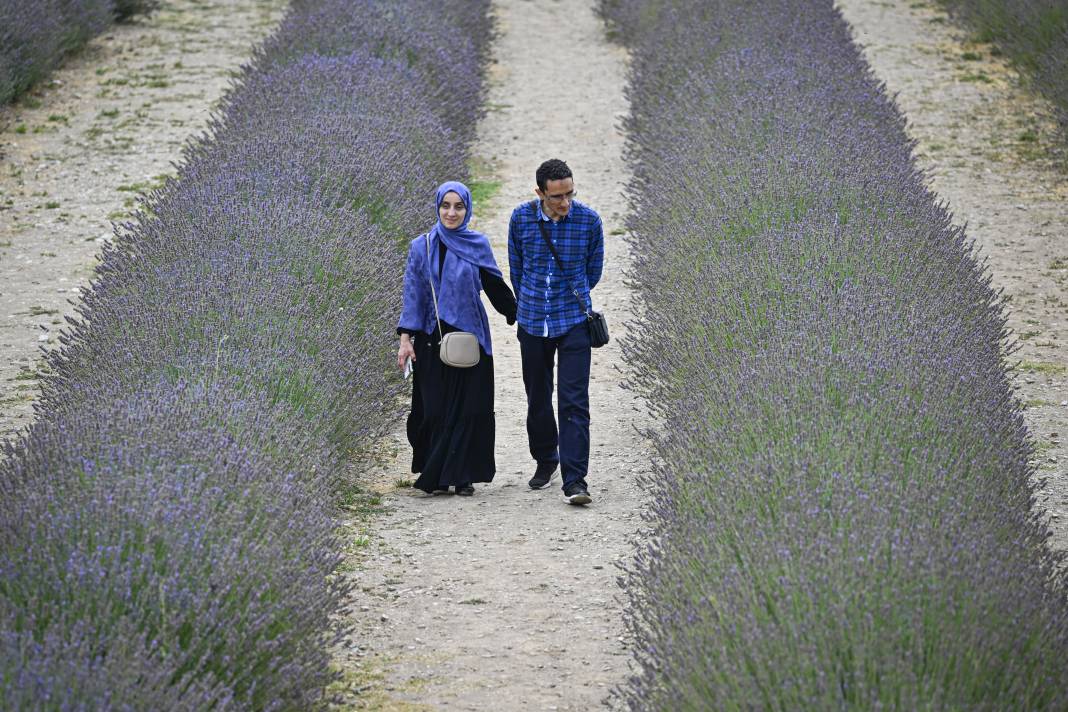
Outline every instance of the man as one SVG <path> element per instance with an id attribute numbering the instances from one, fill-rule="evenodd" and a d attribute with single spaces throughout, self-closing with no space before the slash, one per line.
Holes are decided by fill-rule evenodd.
<path id="1" fill-rule="evenodd" d="M 528 406 L 526 423 L 531 455 L 538 464 L 529 485 L 533 490 L 549 487 L 559 466 L 563 479 L 564 500 L 570 504 L 583 505 L 592 502 L 587 483 L 590 443 L 589 385 L 591 346 L 586 314 L 592 307 L 590 292 L 601 278 L 604 258 L 603 224 L 597 212 L 577 201 L 572 172 L 562 160 L 545 161 L 536 171 L 536 200 L 520 204 L 511 215 L 508 238 L 510 277 L 518 302 L 518 334 Z M 559 431 L 553 409 L 554 360 L 557 356 Z M 558 264 L 545 238 L 551 241 L 563 267 Z"/>

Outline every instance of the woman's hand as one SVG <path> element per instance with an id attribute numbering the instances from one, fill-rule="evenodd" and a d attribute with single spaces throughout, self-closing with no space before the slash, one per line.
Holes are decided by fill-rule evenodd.
<path id="1" fill-rule="evenodd" d="M 400 345 L 398 352 L 397 362 L 399 369 L 404 370 L 406 361 L 410 359 L 414 362 L 416 359 L 414 348 L 408 334 L 401 334 L 400 339 Z"/>

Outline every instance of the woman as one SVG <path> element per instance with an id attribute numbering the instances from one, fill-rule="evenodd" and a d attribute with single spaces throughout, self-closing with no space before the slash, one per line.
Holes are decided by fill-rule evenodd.
<path id="1" fill-rule="evenodd" d="M 412 409 L 407 422 L 408 439 L 413 448 L 412 473 L 421 473 L 413 486 L 429 493 L 448 492 L 451 485 L 459 495 L 473 495 L 473 482 L 490 482 L 495 474 L 494 450 L 493 365 L 489 323 L 479 293 L 485 291 L 495 309 L 506 316 L 509 326 L 516 321 L 516 300 L 503 279 L 486 236 L 467 228 L 472 212 L 470 191 L 461 183 L 452 181 L 443 184 L 436 190 L 437 225 L 411 242 L 404 279 L 403 309 L 397 330 L 401 340 L 396 363 L 403 370 L 410 359 L 414 373 Z M 474 333 L 479 343 L 480 363 L 470 368 L 449 367 L 439 359 L 438 346 L 443 332 L 464 331 Z M 437 314 L 430 283 L 432 279 L 437 301 Z"/>

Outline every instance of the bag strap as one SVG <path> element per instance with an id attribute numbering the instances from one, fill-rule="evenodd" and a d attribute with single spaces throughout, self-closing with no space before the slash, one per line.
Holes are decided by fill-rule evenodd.
<path id="1" fill-rule="evenodd" d="M 430 234 L 429 232 L 424 236 L 427 252 L 428 278 L 430 285 L 435 311 L 436 319 L 438 326 L 439 339 L 443 336 L 437 300 L 432 278 L 432 263 L 430 247 Z"/>
<path id="2" fill-rule="evenodd" d="M 538 201 L 532 201 L 531 205 L 534 215 L 535 222 L 537 223 L 541 234 L 555 261 L 565 278 L 567 280 L 567 273 L 558 254 L 547 233 L 547 231 L 538 213 Z M 587 318 L 593 318 L 590 312 L 586 305 L 586 303 L 578 291 L 572 285 L 572 293 L 579 302 L 581 307 Z"/>

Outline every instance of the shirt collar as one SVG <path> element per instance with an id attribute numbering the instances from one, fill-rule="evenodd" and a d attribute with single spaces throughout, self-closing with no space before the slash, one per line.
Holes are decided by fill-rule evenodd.
<path id="1" fill-rule="evenodd" d="M 543 211 L 542 202 L 539 198 L 536 202 L 537 202 L 538 219 L 540 220 L 552 222 L 552 219 Z M 572 214 L 574 207 L 574 202 L 572 202 L 572 210 L 565 216 L 556 222 L 562 222 L 568 219 Z"/>

